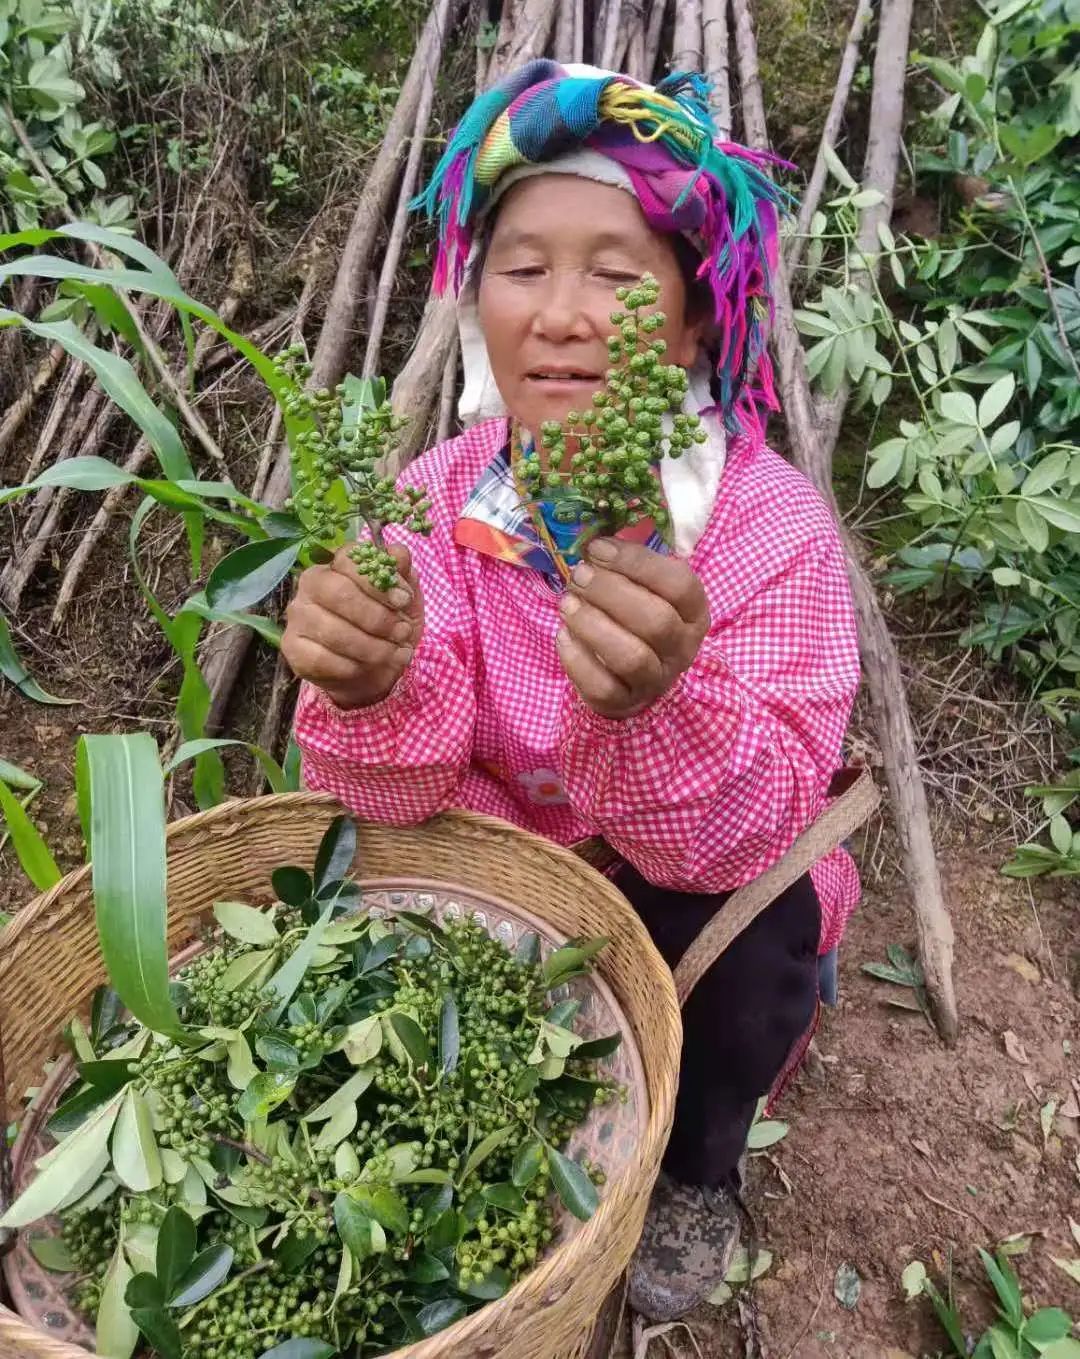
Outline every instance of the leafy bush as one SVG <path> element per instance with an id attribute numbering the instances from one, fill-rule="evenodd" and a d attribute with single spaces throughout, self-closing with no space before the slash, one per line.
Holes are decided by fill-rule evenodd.
<path id="1" fill-rule="evenodd" d="M 51 5 L 47 0 L 0 0 L 0 83 L 5 91 L 5 103 L 0 109 L 0 175 L 4 181 L 0 201 L 0 229 L 36 227 L 51 209 L 67 209 L 70 200 L 84 218 L 119 230 L 127 226 L 132 206 L 130 197 L 107 195 L 107 177 L 101 163 L 116 147 L 116 133 L 103 122 L 84 120 L 83 109 L 88 94 L 81 78 L 84 73 L 104 85 L 119 79 L 119 69 L 109 41 L 113 7 L 105 0 L 75 0 Z M 41 168 L 45 168 L 56 184 L 50 185 Z"/>
<path id="2" fill-rule="evenodd" d="M 829 280 L 796 316 L 801 332 L 813 341 L 806 354 L 810 375 L 829 394 L 847 380 L 887 435 L 870 449 L 866 486 L 900 489 L 910 532 L 888 581 L 897 593 L 919 590 L 935 596 L 950 588 L 971 593 L 972 617 L 960 640 L 1014 666 L 1029 681 L 1051 714 L 1080 739 L 1080 450 L 1073 434 L 1080 422 L 1080 162 L 1075 139 L 1080 130 L 1080 9 L 1075 0 L 1013 0 L 994 9 L 974 53 L 953 64 L 933 57 L 919 60 L 948 96 L 928 121 L 929 142 L 915 155 L 918 170 L 941 191 L 948 224 L 939 238 L 897 237 L 883 224 L 878 235 L 886 283 L 870 281 L 856 243 L 858 212 L 872 201 L 833 156 L 830 166 L 843 191 L 813 222 L 808 274 Z"/>

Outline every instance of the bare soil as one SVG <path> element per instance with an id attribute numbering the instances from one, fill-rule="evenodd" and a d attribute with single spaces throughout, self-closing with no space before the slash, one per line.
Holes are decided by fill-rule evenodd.
<path id="1" fill-rule="evenodd" d="M 783 1175 L 763 1157 L 755 1158 L 750 1199 L 761 1242 L 774 1256 L 773 1266 L 755 1285 L 752 1306 L 705 1307 L 689 1320 L 695 1342 L 706 1359 L 753 1355 L 769 1359 L 905 1359 L 948 1352 L 927 1300 L 904 1303 L 900 1273 L 914 1259 L 922 1260 L 941 1285 L 951 1271 L 965 1326 L 977 1336 L 992 1317 L 990 1293 L 977 1253 L 1021 1232 L 1031 1234 L 1030 1249 L 1012 1260 L 1032 1301 L 1080 1314 L 1080 1288 L 1052 1263 L 1050 1256 L 1076 1257 L 1067 1218 L 1080 1216 L 1080 1119 L 1058 1115 L 1044 1139 L 1039 1110 L 1052 1098 L 1068 1110 L 1080 1087 L 1080 894 L 1075 885 L 1037 884 L 1034 889 L 999 877 L 996 862 L 974 851 L 955 853 L 942 864 L 957 934 L 956 986 L 965 1025 L 956 1050 L 945 1050 L 921 1015 L 888 1005 L 900 991 L 861 972 L 862 962 L 884 960 L 887 945 L 914 942 L 902 882 L 874 885 L 850 927 L 842 949 L 840 1006 L 826 1013 L 817 1041 L 824 1060 L 814 1072 L 806 1070 L 775 1112 L 792 1130 L 772 1152 Z M 833 1296 L 837 1268 L 852 1265 L 862 1280 L 857 1306 L 848 1311 Z M 694 1354 L 688 1334 L 676 1330 L 653 1340 L 650 1353 Z M 1026 1063 L 1006 1053 L 1004 1032 L 1018 1038 Z"/>

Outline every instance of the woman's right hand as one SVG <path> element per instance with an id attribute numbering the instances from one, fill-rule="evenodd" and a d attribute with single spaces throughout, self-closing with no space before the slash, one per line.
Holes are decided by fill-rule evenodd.
<path id="1" fill-rule="evenodd" d="M 390 548 L 398 566 L 399 584 L 387 593 L 379 592 L 357 569 L 345 549 L 339 549 L 331 563 L 310 567 L 301 574 L 297 592 L 287 609 L 281 653 L 295 674 L 322 689 L 343 710 L 370 706 L 387 697 L 410 662 L 423 632 L 423 602 L 408 548 L 396 544 Z"/>

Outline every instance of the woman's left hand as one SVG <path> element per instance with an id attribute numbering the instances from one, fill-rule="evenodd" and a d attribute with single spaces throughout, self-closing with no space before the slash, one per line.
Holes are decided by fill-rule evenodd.
<path id="1" fill-rule="evenodd" d="M 658 554 L 642 545 L 607 538 L 594 540 L 587 550 L 587 559 L 574 568 L 572 582 L 559 607 L 565 625 L 556 638 L 564 670 L 587 706 L 605 718 L 622 719 L 636 714 L 665 693 L 694 660 L 710 624 L 705 588 L 683 560 Z"/>

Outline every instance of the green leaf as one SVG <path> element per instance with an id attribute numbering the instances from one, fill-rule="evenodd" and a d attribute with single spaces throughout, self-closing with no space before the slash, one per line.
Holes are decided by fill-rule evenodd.
<path id="1" fill-rule="evenodd" d="M 182 1359 L 182 1339 L 175 1321 L 163 1310 L 133 1309 L 131 1313 L 132 1318 L 161 1359 Z"/>
<path id="2" fill-rule="evenodd" d="M 895 438 L 887 441 L 871 452 L 871 463 L 866 476 L 867 485 L 872 489 L 877 489 L 894 480 L 900 471 L 908 444 L 903 438 Z"/>
<path id="3" fill-rule="evenodd" d="M 215 918 L 227 934 L 243 943 L 255 945 L 273 945 L 279 942 L 278 930 L 268 914 L 243 903 L 231 901 L 215 902 L 213 909 Z"/>
<path id="4" fill-rule="evenodd" d="M 1005 1316 L 1017 1328 L 1022 1324 L 1024 1317 L 1021 1289 L 1017 1277 L 1005 1257 L 996 1259 L 983 1249 L 979 1247 L 979 1254 L 988 1275 L 997 1293 Z"/>
<path id="5" fill-rule="evenodd" d="M 259 1359 L 330 1359 L 337 1354 L 337 1350 L 327 1342 L 307 1337 L 294 1337 L 262 1353 Z"/>
<path id="6" fill-rule="evenodd" d="M 169 1299 L 169 1307 L 180 1308 L 192 1306 L 207 1296 L 225 1280 L 233 1263 L 234 1253 L 232 1246 L 220 1243 L 211 1246 L 200 1253 L 181 1277 Z"/>
<path id="7" fill-rule="evenodd" d="M 596 1187 L 580 1165 L 566 1156 L 549 1143 L 547 1148 L 552 1182 L 560 1199 L 569 1212 L 581 1220 L 588 1220 L 596 1210 L 599 1200 Z"/>
<path id="8" fill-rule="evenodd" d="M 267 596 L 288 574 L 299 556 L 302 545 L 299 541 L 268 539 L 243 545 L 230 553 L 215 566 L 208 579 L 205 592 L 208 605 L 215 610 L 246 610 Z"/>
<path id="9" fill-rule="evenodd" d="M 9 623 L 4 615 L 0 612 L 0 673 L 27 697 L 38 703 L 46 705 L 71 705 L 80 700 L 60 698 L 47 693 L 33 678 L 16 653 L 12 639 Z M 6 778 L 5 770 L 15 767 L 5 765 L 0 774 Z"/>
<path id="10" fill-rule="evenodd" d="M 125 1290 L 124 1299 L 128 1307 L 154 1310 L 165 1307 L 165 1295 L 160 1283 L 155 1275 L 147 1270 L 136 1274 L 131 1278 Z M 130 1240 L 127 1247 L 130 1251 Z"/>
<path id="11" fill-rule="evenodd" d="M 339 1048 L 353 1065 L 362 1066 L 374 1061 L 381 1050 L 383 1041 L 383 1032 L 380 1016 L 376 1014 L 350 1025 L 347 1029 Z"/>
<path id="12" fill-rule="evenodd" d="M 513 1184 L 503 1182 L 485 1186 L 481 1192 L 485 1202 L 498 1209 L 516 1214 L 525 1211 L 525 1200 L 519 1189 Z"/>
<path id="13" fill-rule="evenodd" d="M 459 1299 L 446 1298 L 434 1301 L 421 1308 L 417 1314 L 417 1322 L 425 1336 L 430 1336 L 446 1328 L 466 1315 L 466 1305 Z"/>
<path id="14" fill-rule="evenodd" d="M 497 1266 L 489 1272 L 482 1280 L 460 1285 L 461 1291 L 472 1297 L 487 1301 L 495 1300 L 505 1295 L 511 1285 L 511 1279 L 508 1271 Z"/>
<path id="15" fill-rule="evenodd" d="M 150 1110 L 143 1096 L 129 1085 L 126 1090 L 112 1137 L 112 1160 L 115 1171 L 122 1183 L 135 1192 L 145 1192 L 158 1186 L 163 1178 L 160 1154 L 152 1128 Z"/>
<path id="16" fill-rule="evenodd" d="M 452 1073 L 457 1067 L 460 1055 L 460 1027 L 456 999 L 452 991 L 447 991 L 443 997 L 440 1015 L 440 1039 L 439 1046 L 440 1068 L 444 1074 Z"/>
<path id="17" fill-rule="evenodd" d="M 970 393 L 952 390 L 942 393 L 939 399 L 939 405 L 942 416 L 956 424 L 972 427 L 979 425 L 978 414 L 974 399 Z"/>
<path id="18" fill-rule="evenodd" d="M 616 1052 L 623 1042 L 621 1033 L 614 1034 L 582 1042 L 576 1049 L 573 1054 L 576 1060 L 599 1060 L 609 1056 Z"/>
<path id="19" fill-rule="evenodd" d="M 37 1162 L 38 1172 L 24 1191 L 0 1218 L 0 1228 L 19 1228 L 45 1217 L 55 1211 L 70 1195 L 73 1187 L 104 1171 L 109 1163 L 108 1141 L 124 1095 L 120 1092 L 86 1119 L 85 1123 Z"/>
<path id="20" fill-rule="evenodd" d="M 1047 495 L 1029 497 L 1029 503 L 1036 506 L 1043 518 L 1056 527 L 1067 533 L 1080 533 L 1080 501 L 1067 501 Z"/>
<path id="21" fill-rule="evenodd" d="M 509 1124 L 495 1130 L 482 1139 L 472 1151 L 466 1161 L 460 1177 L 462 1183 L 468 1179 L 488 1157 L 493 1152 L 505 1142 L 514 1133 L 514 1124 Z"/>
<path id="22" fill-rule="evenodd" d="M 68 1245 L 60 1236 L 32 1237 L 27 1244 L 35 1260 L 44 1268 L 53 1272 L 66 1273 L 73 1272 L 77 1267 Z"/>
<path id="23" fill-rule="evenodd" d="M 357 833 L 355 823 L 348 816 L 339 816 L 334 818 L 321 840 L 317 854 L 314 871 L 314 885 L 316 894 L 329 884 L 348 878 L 352 872 L 356 848 Z"/>
<path id="24" fill-rule="evenodd" d="M 348 1080 L 312 1111 L 303 1117 L 302 1122 L 313 1123 L 330 1119 L 342 1109 L 356 1102 L 371 1084 L 374 1077 L 374 1071 L 367 1066 L 359 1070 Z"/>
<path id="25" fill-rule="evenodd" d="M 551 954 L 543 966 L 541 973 L 541 981 L 546 990 L 556 989 L 564 982 L 584 971 L 587 962 L 609 942 L 601 937 L 564 946 Z"/>
<path id="26" fill-rule="evenodd" d="M 420 1251 L 412 1257 L 409 1270 L 409 1277 L 412 1282 L 423 1284 L 431 1284 L 441 1282 L 449 1278 L 449 1271 L 442 1261 L 430 1253 Z"/>
<path id="27" fill-rule="evenodd" d="M 182 1027 L 170 996 L 166 939 L 167 900 L 166 895 L 165 818 L 162 775 L 156 743 L 147 732 L 128 735 L 91 735 L 80 738 L 77 759 L 77 787 L 81 806 L 89 806 L 94 899 L 101 949 L 112 986 L 133 1015 L 154 1031 L 177 1036 Z"/>
<path id="28" fill-rule="evenodd" d="M 1067 475 L 1071 458 L 1070 451 L 1061 449 L 1043 458 L 1027 475 L 1021 487 L 1021 496 L 1035 496 L 1048 491 Z"/>
<path id="29" fill-rule="evenodd" d="M 524 1188 L 533 1182 L 542 1169 L 544 1158 L 544 1149 L 539 1139 L 533 1138 L 520 1146 L 514 1157 L 511 1174 L 512 1182 L 518 1188 Z"/>
<path id="30" fill-rule="evenodd" d="M 22 804 L 15 796 L 4 781 L 0 778 L 0 810 L 19 863 L 27 877 L 38 891 L 46 891 L 61 880 L 62 875 L 44 839 L 31 820 Z"/>
<path id="31" fill-rule="evenodd" d="M 329 922 L 333 909 L 332 903 L 323 912 L 319 918 L 310 928 L 295 950 L 267 983 L 267 987 L 277 998 L 267 1017 L 269 1023 L 276 1024 L 304 978 L 313 956 L 320 944 L 323 932 Z"/>
<path id="32" fill-rule="evenodd" d="M 837 155 L 835 151 L 827 141 L 823 141 L 821 147 L 824 160 L 829 171 L 841 186 L 849 191 L 854 192 L 858 190 L 858 185 Z"/>
<path id="33" fill-rule="evenodd" d="M 428 1040 L 413 1018 L 403 1013 L 392 1013 L 389 1017 L 391 1028 L 401 1043 L 413 1065 L 418 1068 L 430 1067 L 432 1063 L 432 1053 Z"/>
<path id="34" fill-rule="evenodd" d="M 1071 853 L 1072 839 L 1072 829 L 1064 815 L 1058 815 L 1051 818 L 1049 827 L 1051 842 L 1059 855 L 1067 856 Z"/>
<path id="35" fill-rule="evenodd" d="M 275 955 L 275 950 L 256 950 L 251 952 L 243 953 L 229 964 L 221 978 L 219 984 L 222 990 L 228 992 L 252 983 L 259 972 L 267 969 Z"/>
<path id="36" fill-rule="evenodd" d="M 1015 505 L 1017 527 L 1028 544 L 1034 552 L 1040 554 L 1045 552 L 1049 544 L 1049 529 L 1043 516 L 1034 509 L 1028 500 L 1020 500 Z"/>
<path id="37" fill-rule="evenodd" d="M 195 1255 L 196 1247 L 196 1227 L 190 1216 L 176 1204 L 169 1208 L 161 1222 L 156 1249 L 156 1276 L 165 1297 L 171 1295 L 180 1279 L 188 1269 Z"/>
<path id="38" fill-rule="evenodd" d="M 197 760 L 208 752 L 220 750 L 227 747 L 244 747 L 252 754 L 262 768 L 272 791 L 276 793 L 287 791 L 284 773 L 277 761 L 257 744 L 229 738 L 198 738 L 184 742 L 178 749 L 166 767 L 165 772 L 170 773 L 189 760 Z"/>
<path id="39" fill-rule="evenodd" d="M 751 1128 L 748 1136 L 747 1145 L 750 1150 L 761 1150 L 774 1145 L 786 1137 L 789 1131 L 789 1124 L 778 1120 L 765 1120 L 755 1123 Z"/>
<path id="40" fill-rule="evenodd" d="M 42 781 L 20 767 L 0 758 L 0 779 L 13 789 L 26 792 L 35 792 L 43 786 Z"/>
<path id="41" fill-rule="evenodd" d="M 359 1184 L 345 1191 L 365 1215 L 387 1230 L 401 1236 L 407 1235 L 410 1227 L 410 1214 L 404 1199 L 390 1187 Z"/>
<path id="42" fill-rule="evenodd" d="M 531 966 L 537 964 L 540 960 L 541 953 L 539 936 L 534 932 L 530 932 L 522 937 L 515 952 L 515 959 L 520 963 Z"/>
<path id="43" fill-rule="evenodd" d="M 333 1216 L 341 1241 L 360 1263 L 373 1253 L 372 1229 L 374 1221 L 349 1194 L 343 1191 L 336 1195 L 333 1206 Z"/>
<path id="44" fill-rule="evenodd" d="M 1015 374 L 1008 373 L 995 381 L 983 394 L 979 402 L 978 415 L 978 423 L 985 429 L 992 425 L 1004 411 L 1014 395 L 1016 384 Z"/>
<path id="45" fill-rule="evenodd" d="M 246 1121 L 251 1122 L 267 1117 L 270 1112 L 289 1097 L 296 1083 L 298 1073 L 283 1071 L 260 1073 L 246 1088 L 237 1101 L 237 1111 Z"/>
<path id="46" fill-rule="evenodd" d="M 95 1352 L 105 1359 L 128 1359 L 133 1354 L 139 1339 L 139 1330 L 131 1316 L 124 1296 L 132 1277 L 132 1270 L 126 1259 L 122 1239 L 117 1245 L 105 1275 L 95 1323 Z"/>
<path id="47" fill-rule="evenodd" d="M 1029 1317 L 1023 1328 L 1023 1338 L 1032 1344 L 1041 1346 L 1067 1337 L 1071 1334 L 1073 1323 L 1068 1314 L 1058 1307 L 1046 1307 L 1038 1310 Z"/>
<path id="48" fill-rule="evenodd" d="M 283 866 L 274 870 L 271 876 L 272 885 L 277 898 L 286 905 L 298 908 L 305 906 L 313 897 L 314 885 L 311 877 L 304 869 L 294 866 Z"/>

